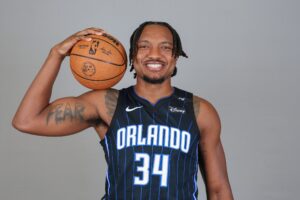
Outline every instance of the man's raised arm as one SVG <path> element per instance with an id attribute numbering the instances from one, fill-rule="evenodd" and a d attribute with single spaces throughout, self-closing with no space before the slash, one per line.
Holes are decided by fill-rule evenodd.
<path id="1" fill-rule="evenodd" d="M 104 92 L 99 91 L 95 92 L 88 92 L 78 97 L 72 97 L 62 98 L 50 103 L 52 88 L 58 73 L 62 62 L 65 57 L 69 55 L 70 51 L 74 44 L 80 40 L 91 40 L 88 34 L 102 34 L 103 30 L 95 28 L 89 28 L 74 34 L 52 48 L 46 60 L 27 91 L 13 119 L 12 123 L 15 128 L 23 132 L 40 135 L 55 136 L 67 135 L 75 133 L 88 127 L 100 122 L 101 118 L 93 99 L 102 97 Z"/>

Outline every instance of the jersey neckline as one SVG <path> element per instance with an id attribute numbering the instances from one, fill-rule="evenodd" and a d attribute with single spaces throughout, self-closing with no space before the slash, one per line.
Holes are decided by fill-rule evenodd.
<path id="1" fill-rule="evenodd" d="M 159 105 L 166 101 L 170 99 L 174 96 L 176 89 L 176 87 L 172 87 L 172 91 L 173 90 L 171 94 L 169 96 L 163 97 L 157 100 L 157 102 L 153 104 L 154 103 L 152 103 L 148 100 L 147 99 L 140 96 L 136 93 L 134 86 L 132 86 L 128 89 L 130 89 L 130 91 L 133 95 L 135 97 L 140 100 L 142 101 L 140 102 L 144 102 L 150 105 L 154 108 L 154 107 L 158 107 L 158 105 Z"/>

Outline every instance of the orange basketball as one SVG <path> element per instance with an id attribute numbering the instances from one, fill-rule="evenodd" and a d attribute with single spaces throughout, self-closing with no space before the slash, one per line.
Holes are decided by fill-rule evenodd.
<path id="1" fill-rule="evenodd" d="M 105 89 L 111 87 L 120 81 L 124 74 L 126 70 L 127 66 L 127 57 L 126 52 L 123 46 L 117 39 L 110 35 L 106 33 L 102 35 L 91 35 L 92 41 L 80 41 L 74 45 L 71 51 L 70 56 L 70 64 L 72 72 L 75 78 L 84 86 L 91 89 Z"/>

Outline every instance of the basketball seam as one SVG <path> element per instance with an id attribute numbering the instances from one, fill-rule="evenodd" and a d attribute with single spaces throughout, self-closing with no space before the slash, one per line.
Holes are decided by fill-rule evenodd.
<path id="1" fill-rule="evenodd" d="M 121 66 L 125 64 L 127 60 L 127 58 L 123 56 L 123 54 L 119 49 L 115 47 L 115 45 L 103 39 L 96 37 L 90 37 L 93 39 L 97 39 L 105 42 L 109 44 L 118 51 L 122 58 L 123 58 L 123 62 L 122 64 L 118 64 L 114 63 L 99 59 L 89 57 L 77 54 L 71 52 L 70 56 L 71 55 L 75 55 L 76 56 L 83 57 L 99 61 L 109 64 L 111 64 L 117 66 Z M 121 47 L 125 52 L 124 48 L 123 48 L 121 43 L 119 42 L 121 46 Z"/>
<path id="2" fill-rule="evenodd" d="M 120 64 L 118 64 L 107 61 L 99 59 L 93 58 L 87 56 L 76 54 L 72 54 L 74 53 L 70 54 L 71 55 L 75 56 L 82 57 L 94 60 L 102 62 L 107 64 L 111 64 L 117 66 L 122 66 L 125 64 L 125 60 L 124 63 Z"/>
<path id="3" fill-rule="evenodd" d="M 124 64 L 127 59 L 128 58 L 123 57 L 123 53 L 117 48 L 116 48 L 114 44 L 107 41 L 103 39 L 96 37 L 92 37 L 90 38 L 97 39 L 101 40 L 109 44 L 118 51 L 121 56 L 122 57 L 124 61 Z M 121 43 L 118 41 L 121 46 L 121 47 L 125 52 L 125 50 Z"/>
<path id="4" fill-rule="evenodd" d="M 80 77 L 81 78 L 86 79 L 84 80 L 95 81 L 105 81 L 110 80 L 116 78 L 121 75 L 124 74 L 124 73 L 126 69 L 126 66 L 123 71 L 119 74 L 113 77 L 106 79 L 96 80 L 90 79 L 83 77 L 77 73 L 72 69 L 71 69 L 73 73 Z"/>

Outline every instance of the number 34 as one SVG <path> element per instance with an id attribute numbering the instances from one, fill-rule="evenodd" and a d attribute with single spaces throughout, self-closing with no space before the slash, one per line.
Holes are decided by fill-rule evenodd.
<path id="1" fill-rule="evenodd" d="M 169 155 L 167 155 L 155 154 L 154 159 L 152 171 L 152 175 L 157 175 L 161 176 L 161 182 L 160 186 L 162 187 L 166 187 L 167 186 L 168 170 L 169 159 Z M 142 161 L 142 165 L 141 166 L 137 166 L 137 172 L 141 172 L 142 176 L 141 177 L 137 176 L 134 176 L 134 184 L 137 185 L 144 185 L 148 184 L 149 180 L 149 177 L 150 157 L 148 154 L 144 153 L 136 153 L 135 156 L 135 161 L 140 162 L 138 161 Z"/>

